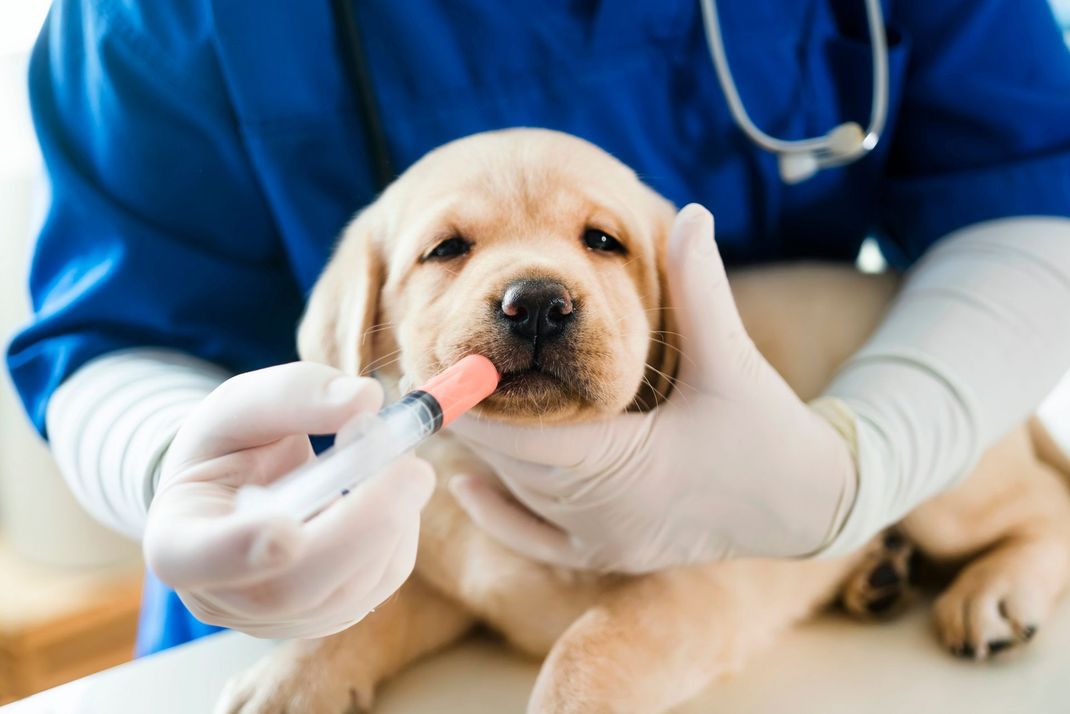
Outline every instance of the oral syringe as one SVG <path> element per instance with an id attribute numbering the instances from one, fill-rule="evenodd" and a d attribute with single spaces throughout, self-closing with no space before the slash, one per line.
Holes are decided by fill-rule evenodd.
<path id="1" fill-rule="evenodd" d="M 499 381 L 499 374 L 489 359 L 479 355 L 470 355 L 372 416 L 358 418 L 355 435 L 329 449 L 317 458 L 267 485 L 249 484 L 241 487 L 236 496 L 235 508 L 240 512 L 285 515 L 305 521 L 382 470 L 392 462 L 493 393 Z"/>

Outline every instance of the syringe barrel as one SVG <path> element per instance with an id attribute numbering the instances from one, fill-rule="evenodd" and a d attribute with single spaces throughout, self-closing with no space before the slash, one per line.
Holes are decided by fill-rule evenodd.
<path id="1" fill-rule="evenodd" d="M 306 520 L 364 481 L 381 472 L 385 467 L 439 429 L 442 424 L 442 411 L 433 397 L 425 392 L 415 391 L 383 409 L 373 417 L 361 417 L 359 436 L 344 444 L 335 445 L 316 459 L 264 487 L 243 487 L 238 494 L 237 508 L 269 510 L 301 520 Z"/>

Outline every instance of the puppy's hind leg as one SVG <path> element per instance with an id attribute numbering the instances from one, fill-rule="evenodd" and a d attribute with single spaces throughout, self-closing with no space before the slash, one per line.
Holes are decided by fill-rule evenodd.
<path id="1" fill-rule="evenodd" d="M 750 654 L 780 631 L 831 600 L 851 563 L 844 560 L 824 561 L 739 561 L 674 570 L 626 580 L 609 590 L 596 605 L 575 621 L 554 645 L 538 677 L 528 709 L 530 714 L 659 713 L 694 697 L 715 678 L 739 668 Z"/>
<path id="2" fill-rule="evenodd" d="M 255 665 L 229 682 L 215 709 L 217 714 L 363 714 L 370 711 L 375 687 L 414 660 L 457 639 L 472 626 L 474 619 L 458 605 L 440 595 L 414 576 L 391 598 L 362 621 L 345 631 L 323 639 L 287 641 Z"/>

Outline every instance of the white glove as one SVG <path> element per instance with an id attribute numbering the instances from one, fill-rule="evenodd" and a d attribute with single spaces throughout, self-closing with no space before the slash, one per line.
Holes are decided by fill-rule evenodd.
<path id="1" fill-rule="evenodd" d="M 149 512 L 143 545 L 147 563 L 162 581 L 172 586 L 197 619 L 263 637 L 322 637 L 355 624 L 401 586 L 414 567 L 421 511 L 435 488 L 431 466 L 413 456 L 401 460 L 304 524 L 286 517 L 248 517 L 233 512 L 234 494 L 243 483 L 268 483 L 314 457 L 307 434 L 337 433 L 354 416 L 379 409 L 384 395 L 375 380 L 349 376 L 324 365 L 298 362 L 239 375 L 222 384 L 187 417 L 165 456 L 158 488 Z"/>
<path id="2" fill-rule="evenodd" d="M 856 469 L 847 438 L 801 401 L 755 348 L 741 323 L 714 240 L 712 216 L 701 206 L 689 205 L 679 213 L 670 239 L 668 263 L 670 295 L 682 341 L 678 382 L 672 395 L 662 407 L 644 414 L 625 414 L 606 421 L 550 428 L 520 428 L 464 417 L 452 427 L 493 466 L 516 501 L 488 483 L 465 475 L 452 478 L 450 489 L 475 522 L 513 549 L 534 558 L 569 567 L 638 572 L 735 556 L 798 556 L 813 553 L 829 542 L 843 523 L 856 494 Z"/>

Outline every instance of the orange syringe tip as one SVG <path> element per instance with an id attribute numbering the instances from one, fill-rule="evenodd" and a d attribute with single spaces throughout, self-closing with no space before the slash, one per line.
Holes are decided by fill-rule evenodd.
<path id="1" fill-rule="evenodd" d="M 425 383 L 420 390 L 431 394 L 440 405 L 443 415 L 442 426 L 446 425 L 493 393 L 499 383 L 499 375 L 493 363 L 482 355 L 469 355 Z"/>

